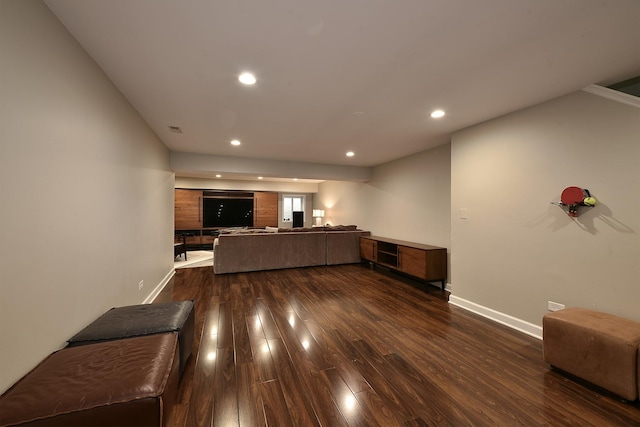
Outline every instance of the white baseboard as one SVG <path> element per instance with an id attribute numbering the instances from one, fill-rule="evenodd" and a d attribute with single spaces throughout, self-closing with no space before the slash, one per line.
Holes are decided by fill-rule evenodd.
<path id="1" fill-rule="evenodd" d="M 143 304 L 147 304 L 151 303 L 155 299 L 168 283 L 171 278 L 175 275 L 175 268 L 172 268 L 151 293 L 143 302 Z"/>
<path id="2" fill-rule="evenodd" d="M 506 314 L 461 298 L 451 295 L 449 298 L 449 303 L 504 325 L 538 339 L 542 339 L 542 327 L 533 324 Z"/>

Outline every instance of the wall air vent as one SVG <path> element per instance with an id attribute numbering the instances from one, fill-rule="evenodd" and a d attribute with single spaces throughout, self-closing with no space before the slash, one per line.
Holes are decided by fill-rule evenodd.
<path id="1" fill-rule="evenodd" d="M 168 126 L 168 127 L 171 132 L 180 134 L 183 133 L 181 127 L 177 126 Z"/>

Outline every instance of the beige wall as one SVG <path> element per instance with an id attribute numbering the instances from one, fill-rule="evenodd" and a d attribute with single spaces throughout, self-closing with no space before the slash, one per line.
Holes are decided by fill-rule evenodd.
<path id="1" fill-rule="evenodd" d="M 640 109 L 583 92 L 578 92 L 455 133 L 452 140 L 452 186 L 451 280 L 454 300 L 458 298 L 539 326 L 549 300 L 572 306 L 582 306 L 616 314 L 640 321 L 640 116 Z M 581 208 L 579 218 L 572 219 L 551 201 L 558 201 L 562 190 L 568 186 L 587 187 L 600 202 L 594 209 Z M 460 209 L 468 209 L 468 219 L 460 219 Z"/>
<path id="2" fill-rule="evenodd" d="M 424 152 L 375 167 L 371 181 L 364 183 L 329 181 L 319 184 L 319 191 L 314 200 L 314 209 L 325 209 L 325 221 L 335 225 L 340 224 L 354 224 L 377 235 L 445 247 L 450 246 L 450 145 L 448 144 Z"/>
<path id="3" fill-rule="evenodd" d="M 640 197 L 640 109 L 584 92 L 578 92 L 458 132 L 453 136 L 452 143 L 374 168 L 373 179 L 368 183 L 323 182 L 314 200 L 314 208 L 325 208 L 329 223 L 355 224 L 375 234 L 450 248 L 449 281 L 452 287 L 451 302 L 539 337 L 540 325 L 549 300 L 572 306 L 588 307 L 640 320 Z M 573 185 L 590 189 L 600 203 L 592 209 L 583 208 L 575 221 L 549 202 L 558 200 L 563 189 Z M 461 219 L 461 209 L 466 209 L 467 219 Z"/>
<path id="4" fill-rule="evenodd" d="M 4 390 L 52 351 L 60 348 L 68 338 L 110 307 L 143 302 L 152 290 L 172 275 L 173 174 L 169 169 L 169 152 L 91 59 L 43 4 L 33 0 L 3 0 L 0 4 L 0 194 L 0 228 L 0 391 Z M 138 284 L 142 279 L 145 286 L 139 292 Z"/>
<path id="5" fill-rule="evenodd" d="M 294 192 L 285 192 L 278 194 L 278 227 L 285 228 L 291 228 L 293 225 L 293 221 L 283 221 L 284 204 L 283 200 L 285 196 L 304 196 L 304 227 L 313 227 L 315 219 L 312 217 L 313 203 L 314 193 Z"/>

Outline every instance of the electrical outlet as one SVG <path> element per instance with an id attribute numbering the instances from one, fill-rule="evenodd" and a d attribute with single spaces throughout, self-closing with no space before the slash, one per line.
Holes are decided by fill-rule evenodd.
<path id="1" fill-rule="evenodd" d="M 144 280 L 141 280 L 138 285 L 138 289 L 141 290 L 143 289 L 144 285 Z"/>
<path id="2" fill-rule="evenodd" d="M 557 303 L 552 301 L 548 301 L 548 311 L 552 311 L 553 312 L 565 309 L 565 305 L 560 303 Z"/>

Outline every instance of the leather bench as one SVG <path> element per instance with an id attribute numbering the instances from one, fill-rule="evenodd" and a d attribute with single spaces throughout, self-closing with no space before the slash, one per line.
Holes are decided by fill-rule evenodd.
<path id="1" fill-rule="evenodd" d="M 177 395 L 179 378 L 178 369 L 177 333 L 166 333 L 105 342 L 83 346 L 65 348 L 50 355 L 0 397 L 0 426 L 30 426 L 34 427 L 61 426 L 71 427 L 80 426 L 110 427 L 117 426 L 168 426 L 171 413 Z"/>
<path id="2" fill-rule="evenodd" d="M 176 301 L 161 303 L 136 305 L 112 308 L 67 341 L 71 347 L 113 340 L 160 333 L 173 332 L 178 332 L 178 336 L 180 360 L 180 377 L 182 375 L 193 348 L 195 323 L 194 302 L 190 301 Z"/>
<path id="3" fill-rule="evenodd" d="M 633 402 L 638 396 L 638 383 L 640 379 L 640 361 L 638 355 L 640 343 L 640 323 L 609 314 L 582 308 L 569 308 L 543 315 L 543 346 L 545 362 L 554 367 L 586 380 Z"/>

